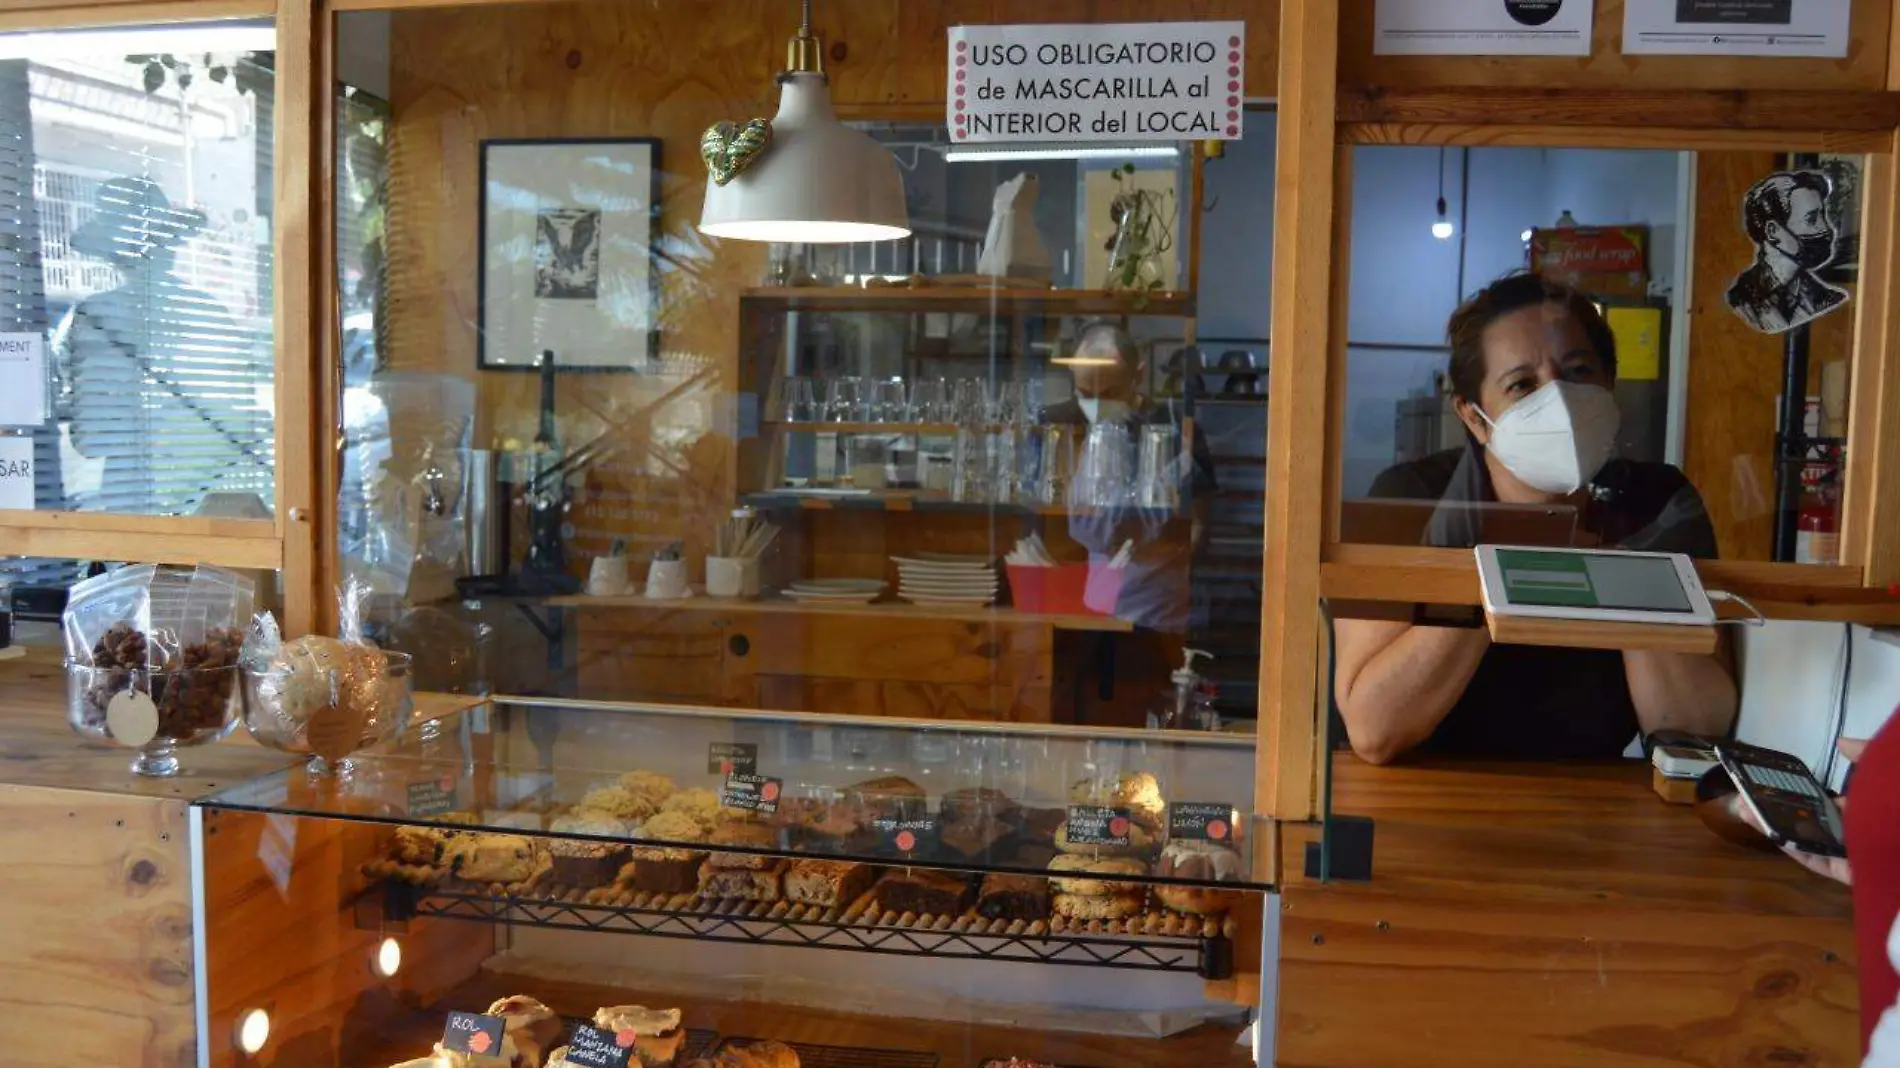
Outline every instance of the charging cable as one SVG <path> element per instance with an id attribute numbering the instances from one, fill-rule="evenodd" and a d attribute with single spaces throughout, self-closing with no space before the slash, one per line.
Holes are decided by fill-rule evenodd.
<path id="1" fill-rule="evenodd" d="M 1706 594 L 1712 602 L 1732 602 L 1742 606 L 1752 613 L 1752 618 L 1732 619 L 1722 619 L 1715 621 L 1719 624 L 1726 624 L 1756 627 L 1764 626 L 1767 620 L 1765 616 L 1756 606 L 1740 595 L 1720 590 L 1707 590 Z"/>

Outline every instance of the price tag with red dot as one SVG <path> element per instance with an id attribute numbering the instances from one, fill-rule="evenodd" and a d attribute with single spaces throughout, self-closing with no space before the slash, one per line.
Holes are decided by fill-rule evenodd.
<path id="1" fill-rule="evenodd" d="M 1127 847 L 1130 843 L 1131 823 L 1127 809 L 1093 805 L 1070 805 L 1065 836 L 1070 845 L 1086 845 L 1116 847 Z"/>
<path id="2" fill-rule="evenodd" d="M 870 822 L 891 851 L 904 857 L 936 852 L 939 830 L 938 821 L 930 816 L 912 819 L 875 819 Z"/>
<path id="3" fill-rule="evenodd" d="M 757 772 L 757 745 L 752 743 L 713 742 L 708 745 L 707 773 L 711 775 L 728 776 L 734 773 L 752 774 Z"/>
<path id="4" fill-rule="evenodd" d="M 781 780 L 760 775 L 734 772 L 726 777 L 721 791 L 720 802 L 723 807 L 769 815 L 775 813 L 782 788 Z"/>
<path id="5" fill-rule="evenodd" d="M 569 1040 L 565 1063 L 573 1068 L 626 1068 L 633 1063 L 633 1052 L 637 1036 L 633 1029 L 609 1032 L 585 1024 L 579 1024 Z"/>
<path id="6" fill-rule="evenodd" d="M 498 1050 L 501 1045 L 506 1024 L 502 1017 L 476 1013 L 452 1012 L 448 1016 L 441 1044 L 447 1051 L 484 1055 Z"/>
<path id="7" fill-rule="evenodd" d="M 1232 805 L 1220 803 L 1176 802 L 1169 806 L 1169 836 L 1171 840 L 1198 840 L 1227 845 L 1233 845 L 1235 811 Z"/>

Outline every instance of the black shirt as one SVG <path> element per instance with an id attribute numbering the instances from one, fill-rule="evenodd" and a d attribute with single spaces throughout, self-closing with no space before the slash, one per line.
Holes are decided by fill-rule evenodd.
<path id="1" fill-rule="evenodd" d="M 1465 691 L 1419 750 L 1510 759 L 1610 758 L 1620 755 L 1640 729 L 1620 651 L 1494 644 L 1487 649 Z M 1717 556 L 1715 535 L 1699 494 L 1678 469 L 1666 464 L 1612 460 L 1593 481 L 1578 525 L 1603 545 L 1638 550 L 1679 552 L 1702 559 Z M 1369 496 L 1473 502 L 1496 500 L 1480 450 L 1475 446 L 1443 452 L 1386 470 L 1374 482 Z M 1477 544 L 1471 509 L 1446 510 L 1435 515 L 1424 536 L 1428 545 L 1465 548 Z"/>

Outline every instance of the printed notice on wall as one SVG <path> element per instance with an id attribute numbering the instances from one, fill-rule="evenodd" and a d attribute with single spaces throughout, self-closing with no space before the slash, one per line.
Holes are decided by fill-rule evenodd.
<path id="1" fill-rule="evenodd" d="M 1242 135 L 1245 39 L 1244 21 L 1125 24 L 962 26 L 951 28 L 948 47 L 947 122 L 957 143 L 1239 139 Z"/>
<path id="2" fill-rule="evenodd" d="M 1375 7 L 1375 53 L 1389 55 L 1542 55 L 1585 56 L 1590 55 L 1594 0 L 1378 0 Z M 1634 6 L 1647 0 L 1630 0 Z"/>
<path id="3" fill-rule="evenodd" d="M 44 355 L 46 342 L 41 335 L 32 333 L 0 333 L 0 426 L 15 427 L 40 427 L 47 419 L 48 387 Z"/>
<path id="4" fill-rule="evenodd" d="M 32 510 L 35 506 L 34 482 L 34 444 L 31 437 L 19 436 L 0 436 L 0 509 Z"/>
<path id="5" fill-rule="evenodd" d="M 1847 54 L 1851 0 L 1631 0 L 1625 6 L 1623 52 L 1635 54 L 1771 56 L 1839 58 Z"/>

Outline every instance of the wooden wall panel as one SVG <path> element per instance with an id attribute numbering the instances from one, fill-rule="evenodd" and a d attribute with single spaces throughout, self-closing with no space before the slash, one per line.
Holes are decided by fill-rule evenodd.
<path id="1" fill-rule="evenodd" d="M 1841 59 L 1626 56 L 1620 52 L 1625 3 L 1653 3 L 1657 0 L 1596 0 L 1592 50 L 1590 57 L 1430 57 L 1373 55 L 1373 0 L 1337 0 L 1341 7 L 1340 76 L 1341 84 L 1402 86 L 1463 85 L 1630 89 L 1885 89 L 1891 5 L 1889 0 L 1852 0 L 1849 54 Z"/>
<path id="2" fill-rule="evenodd" d="M 16 1018 L 27 1022 L 8 1041 L 7 1063 L 25 1068 L 51 1068 L 74 1064 L 181 1065 L 195 1063 L 190 867 L 184 802 L 94 792 L 0 785 L 0 848 L 11 861 L 0 870 L 0 897 L 6 913 L 0 924 L 0 1000 Z"/>

